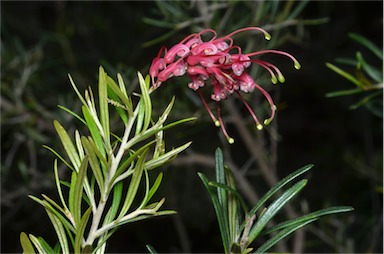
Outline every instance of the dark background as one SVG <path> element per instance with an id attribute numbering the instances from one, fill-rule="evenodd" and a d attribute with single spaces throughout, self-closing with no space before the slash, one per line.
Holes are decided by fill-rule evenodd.
<path id="1" fill-rule="evenodd" d="M 56 240 L 44 209 L 27 197 L 30 193 L 37 196 L 44 193 L 55 198 L 52 174 L 53 155 L 42 147 L 43 143 L 55 148 L 60 148 L 52 124 L 53 119 L 59 119 L 63 125 L 76 127 L 71 118 L 56 107 L 58 103 L 79 112 L 79 106 L 67 78 L 67 73 L 71 73 L 80 89 L 96 85 L 98 67 L 102 64 L 112 78 L 119 71 L 134 91 L 136 70 L 147 73 L 149 65 L 162 44 L 170 46 L 190 32 L 186 29 L 166 40 L 149 47 L 142 47 L 143 43 L 158 37 L 170 30 L 145 23 L 143 17 L 160 18 L 155 2 L 106 2 L 19 2 L 1 1 L 1 64 L 2 72 L 1 103 L 2 137 L 1 182 L 1 252 L 20 252 L 19 235 L 22 231 L 43 236 L 50 244 Z M 283 67 L 287 82 L 279 87 L 279 109 L 277 121 L 279 128 L 278 156 L 277 171 L 280 178 L 308 163 L 315 163 L 315 168 L 297 206 L 308 206 L 309 211 L 335 205 L 349 205 L 355 208 L 354 213 L 337 216 L 326 223 L 316 225 L 317 235 L 312 230 L 307 239 L 305 252 L 340 252 L 344 251 L 373 253 L 382 251 L 382 146 L 383 136 L 382 119 L 363 107 L 353 111 L 347 108 L 359 100 L 359 95 L 326 98 L 325 93 L 351 88 L 352 84 L 326 67 L 325 62 L 334 63 L 337 57 L 355 58 L 356 51 L 361 51 L 367 62 L 382 69 L 382 61 L 347 35 L 351 32 L 365 36 L 382 49 L 383 27 L 383 1 L 310 1 L 299 15 L 299 19 L 318 19 L 327 17 L 328 21 L 320 24 L 304 26 L 302 38 L 289 37 L 280 48 L 292 53 L 302 63 L 302 70 L 296 71 L 288 65 Z M 165 205 L 178 211 L 178 215 L 168 218 L 157 218 L 124 226 L 112 238 L 108 247 L 108 252 L 146 252 L 145 244 L 153 245 L 158 252 L 221 252 L 221 243 L 212 205 L 197 176 L 198 171 L 209 172 L 213 169 L 192 164 L 188 166 L 170 166 L 164 170 L 166 179 L 161 188 L 162 195 L 168 198 Z M 169 148 L 193 139 L 192 149 L 213 157 L 215 148 L 222 145 L 216 130 L 209 121 L 200 121 L 186 129 L 180 127 L 169 133 Z M 179 86 L 172 88 L 180 107 L 175 109 L 175 118 L 189 117 L 192 113 L 207 114 L 191 108 L 183 89 Z M 245 161 L 248 155 L 237 142 L 232 153 L 235 161 Z M 160 104 L 170 100 L 172 94 L 158 93 Z M 248 4 L 239 2 L 239 6 L 246 12 Z M 253 175 L 252 181 L 258 189 L 258 179 Z M 242 12 L 232 14 L 241 18 Z M 354 72 L 354 68 L 346 67 L 348 71 Z M 260 186 L 262 194 L 265 186 Z"/>

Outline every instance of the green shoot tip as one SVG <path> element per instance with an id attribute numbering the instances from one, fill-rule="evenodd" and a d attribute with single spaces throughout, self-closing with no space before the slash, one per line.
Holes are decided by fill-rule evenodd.
<path id="1" fill-rule="evenodd" d="M 258 130 L 262 130 L 263 128 L 264 127 L 260 124 L 257 124 L 256 127 Z"/>
<path id="2" fill-rule="evenodd" d="M 229 137 L 227 139 L 229 144 L 233 144 L 234 143 L 234 139 Z"/>
<path id="3" fill-rule="evenodd" d="M 214 123 L 216 127 L 220 127 L 220 121 L 219 120 L 215 120 Z"/>
<path id="4" fill-rule="evenodd" d="M 271 81 L 273 84 L 277 84 L 277 79 L 274 75 L 271 79 Z"/>

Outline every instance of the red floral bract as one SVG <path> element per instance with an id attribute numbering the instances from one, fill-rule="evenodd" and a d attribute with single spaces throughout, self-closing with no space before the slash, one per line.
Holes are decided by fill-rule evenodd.
<path id="1" fill-rule="evenodd" d="M 277 50 L 263 50 L 245 54 L 242 51 L 241 47 L 235 45 L 232 36 L 244 31 L 256 30 L 262 32 L 268 41 L 271 36 L 263 29 L 256 27 L 247 27 L 235 31 L 223 37 L 217 38 L 216 32 L 211 29 L 204 30 L 199 33 L 189 35 L 180 42 L 168 50 L 164 47 L 161 48 L 157 56 L 153 61 L 149 71 L 152 81 L 152 85 L 156 88 L 173 76 L 179 76 L 188 75 L 192 81 L 187 86 L 198 92 L 201 99 L 209 114 L 216 126 L 220 126 L 229 143 L 235 142 L 228 134 L 223 123 L 220 113 L 220 106 L 219 102 L 234 93 L 238 95 L 255 121 L 257 129 L 261 130 L 263 127 L 251 108 L 245 100 L 239 91 L 247 93 L 251 92 L 256 88 L 262 93 L 270 105 L 271 111 L 271 116 L 262 122 L 267 126 L 274 118 L 276 107 L 270 95 L 260 86 L 255 81 L 246 71 L 253 63 L 257 64 L 269 72 L 272 83 L 283 82 L 285 81 L 284 77 L 280 71 L 274 64 L 258 59 L 253 59 L 253 57 L 269 53 L 282 55 L 286 56 L 292 60 L 296 69 L 300 68 L 299 62 L 291 55 L 285 52 Z M 208 82 L 214 88 L 210 98 L 216 102 L 217 107 L 217 118 L 215 117 L 201 93 L 200 88 L 205 87 Z M 202 35 L 210 33 L 214 36 L 208 41 L 202 41 Z"/>

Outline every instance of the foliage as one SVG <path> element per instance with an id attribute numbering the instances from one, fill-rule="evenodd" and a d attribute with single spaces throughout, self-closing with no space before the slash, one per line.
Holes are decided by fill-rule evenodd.
<path id="1" fill-rule="evenodd" d="M 351 109 L 356 109 L 362 106 L 368 108 L 370 112 L 382 118 L 382 101 L 383 85 L 383 66 L 376 67 L 366 62 L 361 52 L 357 50 L 356 55 L 356 60 L 340 58 L 336 60 L 337 62 L 355 67 L 355 76 L 330 63 L 326 63 L 326 66 L 335 72 L 351 82 L 356 86 L 356 88 L 327 93 L 326 97 L 332 97 L 345 96 L 355 94 L 362 94 L 365 96 L 355 104 L 349 107 Z M 382 61 L 383 59 L 383 52 L 372 42 L 368 39 L 358 34 L 350 33 L 349 37 L 362 45 L 372 52 L 374 55 Z"/>
<path id="2" fill-rule="evenodd" d="M 100 66 L 98 86 L 98 100 L 96 100 L 91 88 L 85 91 L 85 96 L 81 95 L 70 76 L 71 83 L 82 104 L 82 117 L 66 107 L 61 107 L 74 116 L 88 128 L 89 134 L 81 135 L 76 129 L 74 140 L 57 120 L 53 123 L 66 153 L 66 157 L 47 146 L 46 148 L 53 152 L 71 171 L 70 181 L 59 180 L 58 159 L 54 163 L 54 170 L 55 180 L 60 202 L 55 201 L 43 194 L 43 200 L 31 195 L 31 198 L 42 205 L 45 209 L 53 225 L 60 243 L 52 247 L 42 238 L 29 234 L 29 238 L 24 232 L 20 236 L 23 249 L 25 253 L 33 252 L 33 245 L 39 253 L 81 253 L 104 253 L 107 240 L 121 225 L 156 216 L 172 214 L 172 210 L 159 210 L 164 202 L 164 198 L 159 201 L 151 203 L 151 199 L 158 189 L 162 180 L 162 173 L 158 174 L 154 183 L 150 183 L 149 172 L 171 161 L 179 153 L 189 146 L 190 142 L 166 152 L 163 136 L 163 131 L 179 124 L 193 120 L 189 118 L 166 124 L 164 124 L 173 106 L 174 100 L 172 100 L 157 121 L 153 121 L 149 82 L 149 76 L 145 79 L 138 73 L 139 82 L 141 91 L 136 107 L 134 107 L 133 99 L 127 95 L 125 85 L 119 74 L 117 83 L 105 73 L 104 69 Z M 110 131 L 110 107 L 117 111 L 124 126 L 124 130 L 121 136 Z M 144 191 L 140 193 L 140 184 L 143 180 L 145 184 Z"/>
<path id="3" fill-rule="evenodd" d="M 311 169 L 314 165 L 307 165 L 295 171 L 280 181 L 261 198 L 252 209 L 248 209 L 244 200 L 236 189 L 235 180 L 230 169 L 224 165 L 222 150 L 217 149 L 215 155 L 216 161 L 215 165 L 216 181 L 209 181 L 205 175 L 199 172 L 199 175 L 209 193 L 213 203 L 220 229 L 225 254 L 226 253 L 249 253 L 254 250 L 250 247 L 257 237 L 261 235 L 271 234 L 268 240 L 256 249 L 254 253 L 264 253 L 280 241 L 295 231 L 304 226 L 319 219 L 321 216 L 350 211 L 354 209 L 348 206 L 334 207 L 319 210 L 278 224 L 270 228 L 266 228 L 276 214 L 302 190 L 307 185 L 307 180 L 303 179 L 295 183 L 294 180 Z M 270 202 L 271 197 L 276 194 L 280 197 Z M 293 185 L 285 190 L 283 188 L 290 184 Z M 267 202 L 270 203 L 268 207 L 264 207 Z"/>

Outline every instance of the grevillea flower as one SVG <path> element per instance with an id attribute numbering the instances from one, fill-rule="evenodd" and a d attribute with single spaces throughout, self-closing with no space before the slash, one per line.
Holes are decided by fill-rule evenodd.
<path id="1" fill-rule="evenodd" d="M 263 126 L 255 114 L 252 109 L 244 99 L 240 92 L 248 93 L 252 92 L 255 88 L 262 93 L 270 105 L 271 111 L 271 116 L 263 121 L 266 126 L 272 121 L 275 115 L 276 107 L 270 95 L 259 85 L 254 80 L 246 71 L 253 63 L 260 66 L 270 73 L 272 84 L 279 82 L 283 83 L 285 79 L 280 70 L 273 64 L 259 59 L 255 59 L 255 57 L 266 54 L 276 54 L 286 56 L 292 60 L 296 69 L 300 69 L 300 64 L 293 56 L 288 53 L 277 50 L 263 50 L 245 54 L 239 46 L 235 45 L 232 36 L 245 31 L 257 30 L 264 34 L 265 39 L 270 40 L 271 36 L 263 29 L 256 27 L 247 27 L 235 31 L 223 37 L 217 38 L 217 33 L 212 29 L 207 29 L 200 32 L 188 36 L 168 50 L 164 47 L 161 48 L 157 56 L 153 61 L 149 71 L 152 81 L 152 85 L 156 88 L 173 76 L 179 76 L 188 75 L 192 81 L 187 86 L 198 93 L 205 107 L 216 126 L 220 126 L 229 143 L 235 142 L 228 134 L 225 128 L 220 112 L 220 102 L 232 94 L 236 94 L 244 104 L 255 122 L 257 129 L 261 130 Z M 213 114 L 201 92 L 201 88 L 210 85 L 214 88 L 210 98 L 216 102 L 217 117 Z M 202 35 L 212 33 L 212 38 L 207 41 L 203 41 Z"/>

